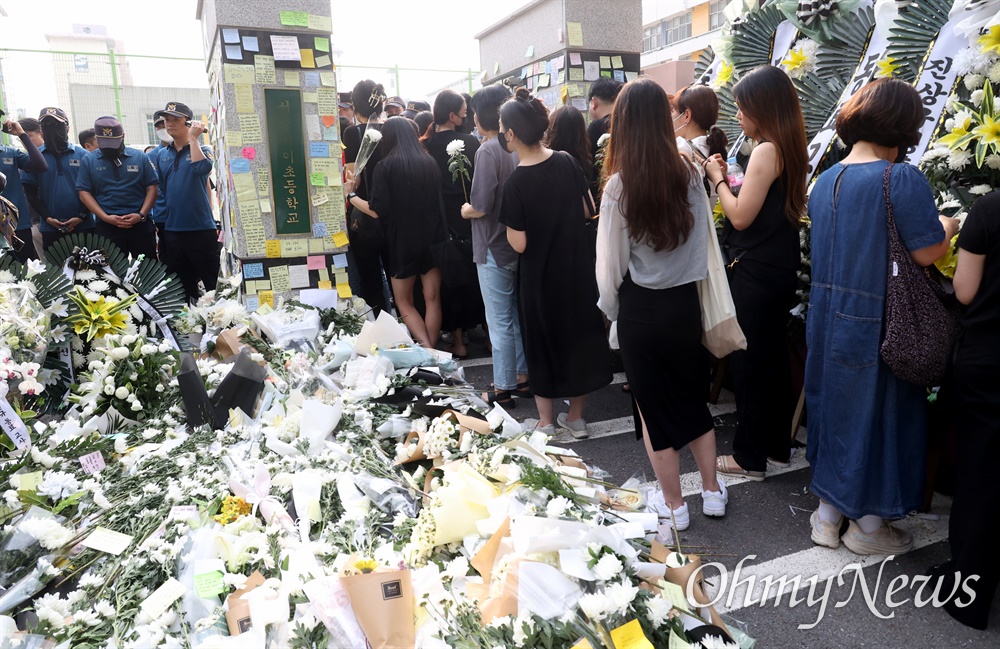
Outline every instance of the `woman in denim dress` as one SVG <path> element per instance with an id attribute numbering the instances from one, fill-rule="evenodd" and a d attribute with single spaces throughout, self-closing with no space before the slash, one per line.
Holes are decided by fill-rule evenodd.
<path id="1" fill-rule="evenodd" d="M 927 420 L 925 388 L 898 379 L 880 358 L 888 260 L 888 242 L 882 177 L 890 162 L 901 162 L 908 147 L 917 143 L 925 115 L 914 87 L 900 80 L 879 79 L 863 87 L 841 110 L 836 125 L 838 134 L 850 150 L 845 159 L 818 177 L 808 203 L 812 223 L 812 285 L 807 323 L 806 402 L 809 418 L 808 459 L 814 474 L 810 490 L 822 499 L 818 510 L 811 515 L 812 541 L 836 549 L 841 541 L 856 554 L 901 554 L 913 548 L 912 534 L 888 524 L 884 519 L 900 519 L 924 502 Z M 929 182 L 915 166 L 897 163 L 890 173 L 890 197 L 900 238 L 918 265 L 927 266 L 945 254 L 958 225 L 953 219 L 939 217 Z M 841 540 L 842 517 L 851 521 Z"/>

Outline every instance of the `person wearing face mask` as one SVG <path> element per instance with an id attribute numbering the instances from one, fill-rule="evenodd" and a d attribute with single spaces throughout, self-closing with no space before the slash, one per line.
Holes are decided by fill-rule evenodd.
<path id="1" fill-rule="evenodd" d="M 623 86 L 621 82 L 608 77 L 599 77 L 591 86 L 588 95 L 589 104 L 588 108 L 589 116 L 592 121 L 588 126 L 587 133 L 591 149 L 591 160 L 597 160 L 598 142 L 601 136 L 610 132 L 611 122 L 611 113 L 616 99 Z M 600 176 L 600 167 L 595 165 L 591 175 L 592 181 L 591 188 L 596 205 L 600 205 L 601 199 L 602 182 Z"/>
<path id="2" fill-rule="evenodd" d="M 24 264 L 30 259 L 39 259 L 32 238 L 31 225 L 31 216 L 20 178 L 20 170 L 35 172 L 45 171 L 46 163 L 33 140 L 18 121 L 4 119 L 3 130 L 19 138 L 25 150 L 0 145 L 0 171 L 7 176 L 7 184 L 2 194 L 18 209 L 18 221 L 12 246 L 18 259 Z M 0 110 L 0 121 L 4 114 Z"/>
<path id="3" fill-rule="evenodd" d="M 713 89 L 705 85 L 691 85 L 670 97 L 671 116 L 679 152 L 698 164 L 699 170 L 704 175 L 704 170 L 701 166 L 707 158 L 716 155 L 725 156 L 728 148 L 728 140 L 726 134 L 715 125 L 718 117 L 718 99 Z M 711 206 L 716 204 L 718 196 L 711 184 L 704 178 Z"/>
<path id="4" fill-rule="evenodd" d="M 78 141 L 81 147 L 89 152 L 98 150 L 96 135 L 93 127 L 79 132 L 78 137 Z"/>
<path id="5" fill-rule="evenodd" d="M 156 165 L 160 181 L 160 194 L 166 198 L 166 216 L 161 238 L 160 256 L 169 271 L 175 273 L 183 283 L 188 300 L 195 303 L 200 295 L 199 282 L 209 291 L 215 290 L 219 269 L 219 255 L 218 236 L 209 198 L 208 179 L 213 167 L 212 149 L 197 140 L 207 130 L 201 121 L 192 121 L 193 113 L 189 107 L 179 102 L 169 102 L 163 110 L 156 113 L 154 117 L 164 117 L 166 130 L 173 142 L 170 146 L 156 150 Z"/>
<path id="6" fill-rule="evenodd" d="M 154 132 L 160 142 L 145 153 L 157 172 L 158 177 L 162 178 L 162 171 L 158 164 L 159 155 L 163 150 L 171 145 L 173 140 L 166 130 L 164 116 L 158 111 L 154 116 Z M 158 255 L 162 262 L 163 254 L 163 231 L 166 220 L 167 212 L 165 191 L 162 187 L 158 194 L 150 215 L 155 227 L 158 245 L 157 250 Z"/>
<path id="7" fill-rule="evenodd" d="M 149 258 L 156 258 L 154 227 L 149 215 L 156 198 L 158 181 L 156 170 L 142 151 L 124 145 L 124 128 L 115 117 L 105 116 L 97 119 L 94 126 L 99 147 L 97 151 L 83 158 L 77 178 L 76 188 L 84 205 L 97 217 L 96 233 L 107 238 L 124 252 L 134 258 L 141 254 Z"/>
<path id="8" fill-rule="evenodd" d="M 62 109 L 55 107 L 42 108 L 39 120 L 46 144 L 42 147 L 41 152 L 47 164 L 47 170 L 40 172 L 21 171 L 21 179 L 28 202 L 40 216 L 39 229 L 42 236 L 42 247 L 45 251 L 57 240 L 70 233 L 80 231 L 92 231 L 95 227 L 95 218 L 82 203 L 76 190 L 76 182 L 83 158 L 90 154 L 87 150 L 68 142 L 68 117 Z"/>

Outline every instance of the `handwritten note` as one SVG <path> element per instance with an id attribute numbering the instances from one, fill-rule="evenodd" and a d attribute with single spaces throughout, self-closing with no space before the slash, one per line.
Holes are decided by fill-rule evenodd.
<path id="1" fill-rule="evenodd" d="M 234 64 L 224 64 L 224 78 L 226 83 L 241 84 L 253 84 L 255 81 L 255 75 L 254 66 L 250 65 Z"/>
<path id="2" fill-rule="evenodd" d="M 325 268 L 320 268 L 318 272 L 319 281 L 325 281 L 330 282 L 330 276 L 329 271 Z"/>
<path id="3" fill-rule="evenodd" d="M 305 257 L 308 253 L 308 244 L 306 240 L 302 239 L 285 239 L 281 241 L 281 257 L 285 258 L 292 257 Z"/>
<path id="4" fill-rule="evenodd" d="M 317 90 L 317 111 L 319 115 L 327 115 L 334 116 L 338 114 L 338 97 L 335 88 L 322 87 Z"/>
<path id="5" fill-rule="evenodd" d="M 324 54 L 316 56 L 315 63 L 318 68 L 327 67 L 331 66 L 332 62 L 329 55 Z"/>
<path id="6" fill-rule="evenodd" d="M 349 283 L 338 283 L 336 287 L 339 297 L 345 299 L 353 297 L 353 294 L 350 287 Z"/>
<path id="7" fill-rule="evenodd" d="M 333 242 L 335 246 L 339 248 L 348 245 L 348 237 L 346 233 L 342 232 L 338 232 L 333 235 Z"/>
<path id="8" fill-rule="evenodd" d="M 600 68 L 605 69 L 611 68 L 611 60 L 610 56 L 600 56 L 599 58 Z"/>
<path id="9" fill-rule="evenodd" d="M 223 572 L 217 570 L 213 571 L 194 575 L 194 584 L 196 595 L 200 598 L 210 598 L 225 592 L 226 588 L 223 579 Z"/>
<path id="10" fill-rule="evenodd" d="M 125 551 L 131 544 L 133 540 L 133 536 L 117 532 L 104 527 L 98 526 L 80 543 L 86 547 L 111 554 L 118 555 Z"/>
<path id="11" fill-rule="evenodd" d="M 250 161 L 254 161 L 256 154 L 256 149 L 253 147 L 244 147 L 241 152 L 241 157 Z"/>
<path id="12" fill-rule="evenodd" d="M 332 31 L 332 22 L 331 17 L 311 14 L 308 14 L 307 25 L 309 30 L 321 31 L 329 33 Z"/>
<path id="13" fill-rule="evenodd" d="M 583 47 L 584 42 L 582 26 L 581 22 L 567 22 L 567 38 L 569 47 Z"/>
<path id="14" fill-rule="evenodd" d="M 269 195 L 269 178 L 270 174 L 268 168 L 262 168 L 258 170 L 257 185 L 258 190 L 261 195 L 265 196 Z"/>
<path id="15" fill-rule="evenodd" d="M 326 186 L 326 176 L 321 173 L 314 172 L 309 174 L 310 184 L 311 186 L 320 187 Z"/>
<path id="16" fill-rule="evenodd" d="M 316 222 L 318 223 L 313 223 L 312 228 L 314 237 L 327 237 L 327 228 L 326 224 L 321 222 Z"/>
<path id="17" fill-rule="evenodd" d="M 258 296 L 259 304 L 262 306 L 267 306 L 273 309 L 274 303 L 274 298 L 272 290 L 258 290 Z M 259 288 L 259 282 L 258 285 Z"/>
<path id="18" fill-rule="evenodd" d="M 309 253 L 310 257 L 317 255 L 319 255 L 324 252 L 326 247 L 325 242 L 323 238 L 311 238 L 308 240 L 309 246 Z"/>
<path id="19" fill-rule="evenodd" d="M 258 278 L 264 278 L 263 263 L 244 263 L 242 266 L 243 275 L 245 279 Z"/>
<path id="20" fill-rule="evenodd" d="M 239 115 L 240 129 L 242 136 L 243 143 L 259 143 L 263 142 L 261 124 L 259 115 Z"/>
<path id="21" fill-rule="evenodd" d="M 279 11 L 279 18 L 282 25 L 297 27 L 309 27 L 309 13 L 302 11 Z"/>
<path id="22" fill-rule="evenodd" d="M 317 88 L 320 84 L 320 72 L 316 71 L 307 71 L 303 73 L 304 75 L 304 85 L 308 88 Z M 311 101 L 315 102 L 316 98 Z"/>
<path id="23" fill-rule="evenodd" d="M 320 279 L 317 285 L 318 289 L 325 290 L 332 290 L 333 286 L 329 279 L 324 280 Z"/>
<path id="24" fill-rule="evenodd" d="M 330 156 L 330 148 L 328 142 L 310 142 L 309 144 L 311 157 L 321 157 L 325 158 Z"/>
<path id="25" fill-rule="evenodd" d="M 284 35 L 272 35 L 270 37 L 274 59 L 277 61 L 301 61 L 301 55 L 297 37 Z"/>
<path id="26" fill-rule="evenodd" d="M 619 69 L 623 68 L 623 60 L 622 56 L 612 56 L 611 58 L 612 68 Z"/>
<path id="27" fill-rule="evenodd" d="M 92 475 L 98 473 L 105 468 L 106 464 L 101 451 L 98 450 L 86 455 L 80 457 L 79 460 L 85 472 Z"/>
<path id="28" fill-rule="evenodd" d="M 583 69 L 575 67 L 571 67 L 569 70 L 569 81 L 584 81 L 584 73 Z"/>
<path id="29" fill-rule="evenodd" d="M 326 52 L 330 52 L 330 46 L 329 39 L 324 37 L 314 37 L 314 49 L 317 51 Z"/>
<path id="30" fill-rule="evenodd" d="M 317 207 L 321 206 L 325 204 L 330 200 L 330 196 L 326 193 L 317 193 L 312 196 L 312 204 Z M 316 236 L 326 236 L 324 235 L 313 235 Z"/>
<path id="31" fill-rule="evenodd" d="M 634 619 L 627 623 L 610 631 L 611 637 L 615 647 L 621 649 L 654 649 L 654 645 L 645 637 L 638 619 Z"/>
<path id="32" fill-rule="evenodd" d="M 263 213 L 272 213 L 272 207 L 269 198 L 265 198 L 260 200 L 260 211 Z"/>
<path id="33" fill-rule="evenodd" d="M 253 214 L 249 207 L 249 203 L 243 203 L 241 206 L 241 219 L 242 227 L 247 248 L 247 254 L 253 256 L 258 256 L 265 255 L 266 249 L 266 237 L 261 219 L 259 213 Z"/>
<path id="34" fill-rule="evenodd" d="M 309 285 L 309 270 L 307 265 L 303 264 L 304 265 L 293 265 L 288 267 L 290 287 L 293 288 L 307 288 Z"/>
<path id="35" fill-rule="evenodd" d="M 249 295 L 245 297 L 245 304 L 248 311 L 252 313 L 257 311 L 260 305 L 259 296 L 255 295 Z"/>
<path id="36" fill-rule="evenodd" d="M 307 257 L 307 266 L 309 270 L 317 270 L 324 269 L 326 260 L 325 256 L 321 255 Z"/>
<path id="37" fill-rule="evenodd" d="M 598 79 L 600 75 L 599 61 L 584 61 L 584 80 L 591 81 Z"/>
<path id="38" fill-rule="evenodd" d="M 178 599 L 186 593 L 186 589 L 183 584 L 174 578 L 172 576 L 144 600 L 140 605 L 140 609 L 151 618 L 155 619 L 161 615 Z"/>
<path id="39" fill-rule="evenodd" d="M 348 264 L 347 258 L 347 254 L 334 254 L 333 257 L 333 266 L 336 268 L 346 268 Z"/>
<path id="40" fill-rule="evenodd" d="M 238 158 L 235 158 L 230 161 L 229 167 L 232 174 L 250 174 L 250 169 L 249 160 L 242 157 Z"/>
<path id="41" fill-rule="evenodd" d="M 321 71 L 320 74 L 321 81 L 321 85 L 331 87 L 336 87 L 336 73 L 328 71 Z"/>
<path id="42" fill-rule="evenodd" d="M 276 266 L 269 269 L 269 273 L 270 281 L 274 292 L 288 292 L 291 288 L 288 266 Z"/>
<path id="43" fill-rule="evenodd" d="M 284 71 L 284 82 L 285 86 L 291 86 L 296 87 L 300 86 L 300 79 L 298 71 Z"/>
<path id="44" fill-rule="evenodd" d="M 266 240 L 266 258 L 277 258 L 281 257 L 281 242 L 278 240 Z"/>
<path id="45" fill-rule="evenodd" d="M 250 84 L 235 84 L 234 86 L 236 113 L 254 113 L 253 86 Z"/>
<path id="46" fill-rule="evenodd" d="M 232 130 L 234 131 L 228 131 L 225 136 L 226 140 L 226 145 L 230 147 L 242 147 L 242 133 L 238 131 Z"/>
<path id="47" fill-rule="evenodd" d="M 571 52 L 570 55 L 570 64 L 578 66 L 582 64 L 581 54 L 577 52 Z"/>
<path id="48" fill-rule="evenodd" d="M 263 84 L 273 85 L 277 83 L 274 57 L 262 55 L 254 55 L 255 69 L 255 75 L 256 83 Z"/>

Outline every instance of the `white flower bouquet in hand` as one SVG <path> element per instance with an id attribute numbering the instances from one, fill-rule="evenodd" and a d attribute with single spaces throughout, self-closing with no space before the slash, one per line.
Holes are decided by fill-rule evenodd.
<path id="1" fill-rule="evenodd" d="M 366 126 L 357 157 L 355 161 L 355 165 L 353 173 L 354 177 L 359 177 L 381 139 L 382 135 L 378 127 L 379 125 L 374 123 L 374 120 L 370 120 Z"/>
<path id="2" fill-rule="evenodd" d="M 449 143 L 446 147 L 446 151 L 449 156 L 448 170 L 452 173 L 452 181 L 461 180 L 465 202 L 468 202 L 468 196 L 466 188 L 466 181 L 471 181 L 468 170 L 470 162 L 464 152 L 465 144 L 463 140 L 457 139 Z"/>

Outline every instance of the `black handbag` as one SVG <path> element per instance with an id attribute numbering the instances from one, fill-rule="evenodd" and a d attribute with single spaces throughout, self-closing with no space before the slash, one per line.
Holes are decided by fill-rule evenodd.
<path id="1" fill-rule="evenodd" d="M 430 250 L 434 266 L 440 270 L 443 285 L 451 289 L 459 289 L 476 286 L 478 281 L 478 274 L 473 258 L 473 248 L 471 240 L 461 238 L 455 235 L 449 227 L 446 219 L 443 198 L 439 194 L 440 213 L 445 240 L 432 244 Z"/>
<path id="2" fill-rule="evenodd" d="M 897 377 L 911 383 L 924 386 L 939 386 L 946 376 L 959 330 L 960 312 L 958 302 L 952 290 L 948 290 L 948 281 L 933 265 L 921 267 L 915 263 L 900 238 L 895 222 L 890 197 L 890 178 L 893 165 L 889 164 L 883 178 L 883 190 L 886 208 L 889 255 L 885 301 L 884 338 L 881 347 L 881 357 Z"/>

